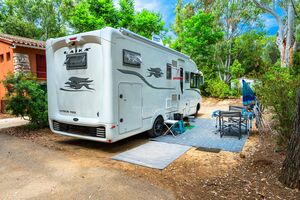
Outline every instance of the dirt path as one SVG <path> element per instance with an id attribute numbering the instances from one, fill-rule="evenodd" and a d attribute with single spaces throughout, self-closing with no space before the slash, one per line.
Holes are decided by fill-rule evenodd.
<path id="1" fill-rule="evenodd" d="M 0 199 L 174 199 L 170 192 L 166 191 L 140 179 L 132 178 L 116 170 L 103 168 L 96 165 L 81 165 L 71 160 L 65 155 L 60 152 L 48 149 L 37 144 L 24 140 L 19 139 L 11 136 L 0 134 L 0 178 Z"/>

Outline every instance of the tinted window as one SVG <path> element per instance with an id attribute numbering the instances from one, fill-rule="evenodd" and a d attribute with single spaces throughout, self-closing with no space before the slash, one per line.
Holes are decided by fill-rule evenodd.
<path id="1" fill-rule="evenodd" d="M 142 60 L 141 58 L 141 54 L 136 52 L 131 51 L 124 49 L 123 50 L 123 65 L 134 67 L 141 67 Z"/>
<path id="2" fill-rule="evenodd" d="M 65 63 L 67 67 L 67 70 L 85 69 L 87 69 L 87 54 L 86 52 L 84 53 L 70 54 L 66 56 L 66 60 Z"/>

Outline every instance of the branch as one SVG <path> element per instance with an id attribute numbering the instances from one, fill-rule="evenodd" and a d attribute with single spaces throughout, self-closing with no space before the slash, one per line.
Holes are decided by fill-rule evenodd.
<path id="1" fill-rule="evenodd" d="M 276 11 L 272 9 L 268 6 L 262 3 L 257 0 L 252 0 L 258 7 L 274 16 L 278 24 L 280 30 L 283 30 L 283 22 L 281 18 L 276 12 Z M 275 8 L 275 5 L 274 6 Z"/>

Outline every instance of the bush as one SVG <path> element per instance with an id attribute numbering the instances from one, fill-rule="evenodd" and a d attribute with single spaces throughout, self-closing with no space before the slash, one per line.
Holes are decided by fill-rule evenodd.
<path id="1" fill-rule="evenodd" d="M 239 95 L 240 94 L 238 90 L 239 89 L 231 89 L 229 85 L 222 81 L 218 79 L 211 79 L 206 82 L 205 94 L 206 94 L 212 97 L 221 98 L 226 98 L 235 97 Z"/>
<path id="2" fill-rule="evenodd" d="M 296 94 L 298 90 L 299 84 L 300 76 L 295 73 L 289 68 L 273 67 L 266 72 L 262 78 L 262 84 L 256 86 L 255 90 L 260 101 L 264 106 L 270 108 L 273 114 L 274 125 L 274 129 L 278 132 L 277 144 L 280 146 L 285 146 L 289 140 L 292 130 L 295 111 L 296 105 Z"/>
<path id="3" fill-rule="evenodd" d="M 38 128 L 45 127 L 48 123 L 47 98 L 46 93 L 37 82 L 36 78 L 29 74 L 9 74 L 3 82 L 3 83 L 7 90 L 6 98 L 7 98 L 6 110 L 10 112 L 14 115 L 20 117 L 28 117 L 30 122 L 29 126 L 33 128 Z"/>

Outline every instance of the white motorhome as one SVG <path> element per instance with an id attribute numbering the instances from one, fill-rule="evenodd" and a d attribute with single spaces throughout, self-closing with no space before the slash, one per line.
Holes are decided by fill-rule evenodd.
<path id="1" fill-rule="evenodd" d="M 197 114 L 200 108 L 201 96 L 198 88 L 203 79 L 202 73 L 198 71 L 195 63 L 187 56 L 125 29 L 116 29 L 107 27 L 102 29 L 55 39 L 49 39 L 46 44 L 49 121 L 50 127 L 53 132 L 58 134 L 91 140 L 111 143 L 145 131 L 152 137 L 161 136 L 164 120 L 173 118 L 175 112 L 185 116 Z"/>

